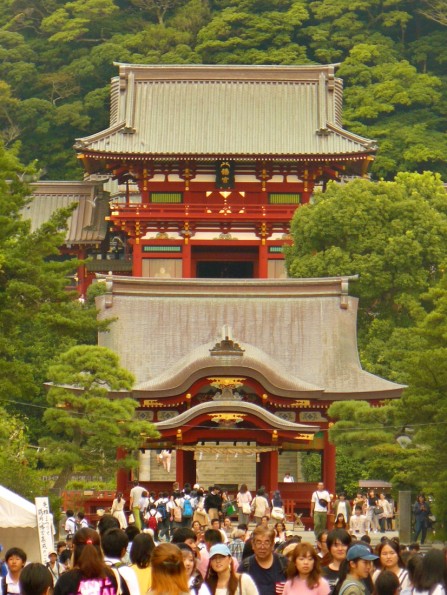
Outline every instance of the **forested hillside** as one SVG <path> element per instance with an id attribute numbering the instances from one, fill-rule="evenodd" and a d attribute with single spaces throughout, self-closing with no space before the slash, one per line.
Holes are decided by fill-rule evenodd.
<path id="1" fill-rule="evenodd" d="M 112 62 L 151 63 L 266 64 L 340 63 L 338 74 L 345 82 L 345 126 L 350 130 L 378 140 L 380 149 L 372 170 L 375 177 L 392 178 L 399 170 L 438 171 L 445 177 L 447 170 L 446 118 L 447 114 L 447 82 L 444 72 L 447 59 L 447 0 L 437 0 L 222 0 L 3 0 L 0 9 L 0 131 L 6 147 L 21 143 L 20 156 L 25 163 L 37 159 L 44 179 L 81 179 L 82 171 L 76 161 L 72 146 L 75 138 L 96 132 L 107 125 L 109 80 L 117 71 Z"/>

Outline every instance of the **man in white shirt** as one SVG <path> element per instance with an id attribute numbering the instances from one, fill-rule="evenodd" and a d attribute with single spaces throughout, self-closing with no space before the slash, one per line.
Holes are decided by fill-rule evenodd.
<path id="1" fill-rule="evenodd" d="M 311 508 L 310 512 L 314 520 L 314 531 L 315 537 L 318 537 L 319 533 L 325 529 L 327 525 L 327 517 L 330 510 L 330 497 L 329 492 L 325 490 L 323 482 L 318 482 L 317 489 L 312 495 L 311 502 Z"/>
<path id="2" fill-rule="evenodd" d="M 77 530 L 78 529 L 75 517 L 74 516 L 74 511 L 72 510 L 67 510 L 66 513 L 67 518 L 64 527 L 66 533 L 66 537 L 73 537 Z"/>
<path id="3" fill-rule="evenodd" d="M 284 477 L 283 482 L 288 483 L 294 483 L 294 477 L 288 472 L 287 472 Z"/>
<path id="4" fill-rule="evenodd" d="M 133 481 L 134 486 L 130 492 L 130 500 L 129 505 L 132 511 L 134 518 L 135 525 L 138 529 L 142 530 L 142 522 L 140 512 L 139 503 L 143 493 L 146 489 L 144 487 L 140 486 L 138 480 Z"/>

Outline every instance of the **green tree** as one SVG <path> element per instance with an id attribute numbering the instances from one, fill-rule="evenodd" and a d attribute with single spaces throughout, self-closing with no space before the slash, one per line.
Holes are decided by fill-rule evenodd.
<path id="1" fill-rule="evenodd" d="M 86 41 L 90 43 L 96 43 L 99 41 L 104 41 L 103 32 L 103 27 L 108 18 L 118 11 L 118 6 L 111 0 L 74 0 L 64 4 L 42 20 L 41 25 L 41 29 L 46 33 L 50 34 L 49 42 L 71 42 L 77 40 Z"/>
<path id="2" fill-rule="evenodd" d="M 368 479 L 369 473 L 368 466 L 365 461 L 359 459 L 358 453 L 346 452 L 343 442 L 337 446 L 336 453 L 336 493 L 345 492 L 348 498 L 354 497 L 359 489 L 359 481 L 363 479 Z"/>
<path id="3" fill-rule="evenodd" d="M 444 273 L 447 253 L 445 247 L 447 196 L 439 176 L 430 173 L 420 174 L 401 173 L 391 182 L 356 181 L 345 185 L 330 185 L 327 193 L 317 199 L 315 203 L 298 210 L 292 224 L 294 246 L 287 249 L 287 264 L 291 273 L 302 277 L 361 273 L 359 281 L 351 286 L 360 297 L 360 317 L 361 359 L 368 370 L 408 386 L 400 400 L 384 402 L 381 407 L 360 401 L 336 402 L 330 408 L 327 414 L 336 422 L 330 431 L 330 438 L 340 452 L 357 466 L 362 465 L 364 479 L 381 479 L 391 481 L 395 489 L 423 490 L 435 496 L 436 513 L 443 522 L 447 520 L 447 499 L 444 493 L 446 460 L 443 445 L 445 432 L 447 376 L 446 314 L 447 310 L 447 281 Z M 409 434 L 410 442 L 402 447 L 397 439 L 402 434 Z M 344 484 L 352 480 L 344 468 Z"/>
<path id="4" fill-rule="evenodd" d="M 200 55 L 204 63 L 259 64 L 288 64 L 309 62 L 305 49 L 296 42 L 296 33 L 308 16 L 308 12 L 302 2 L 292 2 L 281 6 L 264 6 L 257 10 L 255 3 L 242 7 L 228 7 L 216 14 L 209 24 L 200 30 L 197 37 L 198 43 L 196 50 Z"/>
<path id="5" fill-rule="evenodd" d="M 380 408 L 362 402 L 336 403 L 331 406 L 328 413 L 336 422 L 330 432 L 330 439 L 352 459 L 364 465 L 367 479 L 378 478 L 391 481 L 394 488 L 412 489 L 415 494 L 420 490 L 435 497 L 435 511 L 439 521 L 438 529 L 447 526 L 447 499 L 444 488 L 447 477 L 445 472 L 447 461 L 444 448 L 447 407 L 447 377 L 445 371 L 447 367 L 446 319 L 447 305 L 447 281 L 445 276 L 422 297 L 423 313 L 416 324 L 409 328 L 395 328 L 380 344 L 381 363 L 392 370 L 393 379 L 408 385 L 401 399 L 389 402 Z M 407 437 L 405 442 L 399 443 L 402 436 Z"/>
<path id="6" fill-rule="evenodd" d="M 132 386 L 134 379 L 128 371 L 120 367 L 117 355 L 105 348 L 94 346 L 76 346 L 62 354 L 50 368 L 48 377 L 52 384 L 48 394 L 49 408 L 45 411 L 44 418 L 48 435 L 40 441 L 45 449 L 42 456 L 44 463 L 54 468 L 59 467 L 60 473 L 54 487 L 60 489 L 64 487 L 75 469 L 81 467 L 86 470 L 107 474 L 119 467 L 134 467 L 137 463 L 133 452 L 144 444 L 145 437 L 154 437 L 158 435 L 152 424 L 136 419 L 135 410 L 138 405 L 134 399 L 125 396 Z M 124 458 L 116 460 L 118 449 L 122 449 L 126 454 Z"/>
<path id="7" fill-rule="evenodd" d="M 66 291 L 67 276 L 76 270 L 77 261 L 59 261 L 59 247 L 63 242 L 67 219 L 75 206 L 56 212 L 50 220 L 34 231 L 30 232 L 30 222 L 25 219 L 26 207 L 31 199 L 31 191 L 23 179 L 33 179 L 37 176 L 35 166 L 23 167 L 17 157 L 18 147 L 8 151 L 0 145 L 0 399 L 10 411 L 20 412 L 28 417 L 31 435 L 40 432 L 41 407 L 44 400 L 43 383 L 46 379 L 48 364 L 59 353 L 76 344 L 96 342 L 98 325 L 94 306 L 82 306 L 75 295 Z"/>
<path id="8" fill-rule="evenodd" d="M 444 26 L 447 26 L 447 4 L 446 0 L 423 0 L 420 10 L 421 14 L 434 21 Z"/>
<path id="9" fill-rule="evenodd" d="M 0 484 L 18 493 L 27 498 L 31 498 L 40 493 L 44 493 L 44 485 L 40 478 L 36 470 L 37 458 L 37 451 L 28 445 L 27 429 L 23 420 L 18 417 L 14 416 L 3 408 L 0 407 Z"/>
<path id="10" fill-rule="evenodd" d="M 296 210 L 291 227 L 294 245 L 285 248 L 286 264 L 290 277 L 310 277 L 359 274 L 359 280 L 351 285 L 351 290 L 360 297 L 359 312 L 360 336 L 364 339 L 372 320 L 392 320 L 395 325 L 405 326 L 412 323 L 414 310 L 419 302 L 421 294 L 439 279 L 447 253 L 447 219 L 445 213 L 447 197 L 440 177 L 429 173 L 417 174 L 401 173 L 391 182 L 372 182 L 365 180 L 357 180 L 347 184 L 329 184 L 327 192 L 316 198 L 315 203 Z"/>
<path id="11" fill-rule="evenodd" d="M 447 171 L 447 162 L 445 156 L 447 145 L 444 133 L 439 131 L 439 121 L 434 115 L 442 111 L 441 94 L 442 83 L 441 78 L 417 71 L 416 67 L 405 60 L 399 60 L 396 51 L 387 43 L 361 43 L 353 47 L 337 73 L 345 80 L 347 87 L 344 96 L 344 117 L 346 128 L 379 141 L 379 150 L 371 171 L 377 177 L 389 178 L 397 171 L 422 171 L 426 169 L 443 172 Z"/>

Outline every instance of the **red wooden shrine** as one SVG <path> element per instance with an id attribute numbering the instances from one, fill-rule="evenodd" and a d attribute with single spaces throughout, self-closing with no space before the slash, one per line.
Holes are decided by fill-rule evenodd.
<path id="1" fill-rule="evenodd" d="M 342 81 L 335 76 L 335 66 L 154 66 L 119 64 L 119 75 L 112 80 L 109 128 L 76 141 L 75 147 L 89 177 L 108 176 L 112 180 L 109 221 L 111 235 L 132 258 L 132 277 L 106 276 L 107 295 L 97 299 L 101 317 L 112 316 L 117 321 L 99 342 L 117 351 L 123 364 L 138 378 L 132 396 L 139 401 L 139 416 L 156 424 L 161 438 L 136 445 L 147 468 L 142 483 L 155 490 L 167 488 L 174 478 L 156 467 L 153 452 L 168 449 L 175 462 L 175 478 L 180 483 L 202 481 L 199 472 L 209 479 L 201 457 L 227 457 L 228 465 L 238 456 L 255 456 L 244 474 L 239 467 L 224 483 L 265 485 L 269 491 L 281 487 L 285 497 L 307 507 L 314 482 L 282 483 L 280 462 L 287 452 L 318 452 L 322 454 L 322 477 L 331 493 L 335 490 L 335 450 L 328 440 L 327 406 L 335 399 L 367 398 L 373 401 L 399 396 L 401 387 L 363 372 L 359 366 L 355 335 L 356 301 L 347 295 L 347 279 L 287 280 L 281 247 L 290 240 L 290 222 L 296 209 L 310 202 L 317 191 L 324 191 L 327 183 L 348 176 L 365 176 L 375 150 L 374 142 L 342 129 Z M 240 393 L 220 397 L 212 379 L 224 388 L 233 379 L 240 381 Z M 231 328 L 244 350 L 235 355 L 232 335 L 215 342 L 222 328 Z M 123 471 L 118 478 L 118 489 L 128 491 L 130 476 Z M 252 324 L 253 311 L 262 304 L 256 328 Z"/>

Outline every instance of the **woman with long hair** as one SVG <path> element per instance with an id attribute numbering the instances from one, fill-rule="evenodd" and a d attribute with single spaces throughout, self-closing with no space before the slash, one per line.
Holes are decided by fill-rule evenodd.
<path id="1" fill-rule="evenodd" d="M 181 551 L 176 545 L 169 543 L 163 543 L 154 548 L 151 558 L 152 576 L 152 583 L 151 588 L 148 594 L 153 595 L 189 595 L 189 588 L 188 579 Z"/>
<path id="2" fill-rule="evenodd" d="M 309 543 L 302 542 L 296 545 L 290 557 L 290 561 L 287 570 L 287 575 L 288 579 L 284 587 L 283 595 L 308 595 L 310 590 L 315 595 L 329 595 L 330 591 L 329 583 L 321 577 L 320 560 L 313 546 Z"/>
<path id="3" fill-rule="evenodd" d="M 118 521 L 121 529 L 127 529 L 127 520 L 124 512 L 125 502 L 122 492 L 117 492 L 112 504 L 111 513 Z"/>
<path id="4" fill-rule="evenodd" d="M 211 595 L 236 595 L 236 591 L 238 595 L 259 595 L 257 588 L 252 578 L 247 573 L 237 574 L 234 569 L 232 556 L 228 547 L 224 544 L 218 544 L 211 547 L 209 553 L 209 564 L 205 579 Z"/>
<path id="5" fill-rule="evenodd" d="M 210 595 L 209 590 L 202 576 L 197 568 L 197 558 L 195 553 L 191 547 L 185 543 L 180 543 L 176 545 L 181 550 L 186 571 L 188 578 L 189 587 L 191 595 Z"/>
<path id="6" fill-rule="evenodd" d="M 101 547 L 99 534 L 95 531 L 89 528 L 84 528 L 76 532 L 73 538 L 73 569 L 63 573 L 58 580 L 54 590 L 54 595 L 71 595 L 79 593 L 100 592 L 107 590 L 110 595 L 116 595 L 119 591 L 118 587 L 119 577 L 118 572 L 109 567 L 105 564 Z"/>
<path id="7" fill-rule="evenodd" d="M 391 540 L 389 541 L 385 541 L 378 546 L 377 553 L 379 557 L 378 562 L 378 568 L 372 577 L 374 583 L 382 570 L 389 570 L 395 573 L 398 578 L 401 589 L 406 589 L 409 585 L 408 573 L 402 560 L 398 544 Z"/>
<path id="8" fill-rule="evenodd" d="M 140 533 L 134 537 L 130 551 L 131 568 L 133 569 L 137 577 L 140 593 L 140 595 L 145 595 L 151 587 L 152 577 L 152 573 L 150 563 L 152 553 L 155 547 L 154 541 L 151 535 L 147 533 Z"/>
<path id="9" fill-rule="evenodd" d="M 377 496 L 374 489 L 369 489 L 366 500 L 367 505 L 366 516 L 369 523 L 369 530 L 372 532 L 377 532 L 379 528 L 379 521 L 377 513 L 376 515 L 377 501 Z"/>
<path id="10" fill-rule="evenodd" d="M 334 523 L 334 529 L 343 529 L 347 530 L 347 524 L 344 516 L 343 513 L 338 513 Z"/>
<path id="11" fill-rule="evenodd" d="M 286 532 L 285 527 L 283 522 L 279 521 L 277 522 L 276 522 L 273 528 L 274 528 L 275 534 L 275 546 L 276 546 L 286 541 Z"/>
<path id="12" fill-rule="evenodd" d="M 251 512 L 251 508 L 252 496 L 248 489 L 247 484 L 242 484 L 236 497 L 236 499 L 238 510 L 238 524 L 248 524 Z"/>
<path id="13" fill-rule="evenodd" d="M 430 549 L 422 559 L 420 566 L 416 570 L 413 582 L 414 589 L 413 593 L 416 595 L 445 595 L 446 583 L 446 564 L 445 555 L 442 550 L 434 549 Z"/>
<path id="14" fill-rule="evenodd" d="M 431 513 L 429 502 L 427 502 L 424 494 L 418 494 L 417 500 L 413 506 L 413 513 L 415 520 L 415 524 L 414 541 L 416 542 L 421 535 L 421 544 L 424 544 L 430 523 L 429 517 Z"/>

